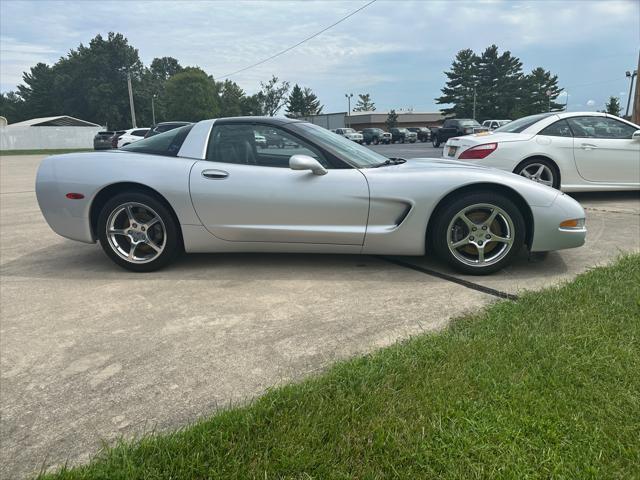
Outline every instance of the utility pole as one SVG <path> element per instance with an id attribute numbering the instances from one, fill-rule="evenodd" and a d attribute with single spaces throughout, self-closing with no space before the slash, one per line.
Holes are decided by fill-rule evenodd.
<path id="1" fill-rule="evenodd" d="M 637 124 L 640 123 L 640 90 L 638 87 L 638 78 L 636 74 L 636 82 L 635 89 L 634 104 L 632 112 L 632 121 Z M 638 59 L 638 63 L 637 72 L 640 71 L 640 53 L 639 51 Z"/>
<path id="2" fill-rule="evenodd" d="M 475 121 L 476 117 L 476 87 L 474 84 L 473 93 L 473 118 Z"/>
<path id="3" fill-rule="evenodd" d="M 128 89 L 130 106 L 132 121 L 132 128 L 137 128 L 135 112 L 132 90 L 131 77 L 131 75 L 128 71 L 127 76 Z"/>
<path id="4" fill-rule="evenodd" d="M 633 93 L 634 79 L 637 75 L 638 71 L 634 70 L 633 72 L 627 71 L 626 74 L 626 78 L 630 78 L 630 82 L 628 98 L 625 114 L 625 118 L 629 118 L 629 111 L 632 93 Z"/>
<path id="5" fill-rule="evenodd" d="M 349 128 L 351 126 L 350 119 L 351 108 L 350 105 L 351 98 L 353 97 L 353 93 L 349 93 L 351 94 L 345 94 L 346 99 L 347 97 L 348 103 L 348 124 Z"/>
<path id="6" fill-rule="evenodd" d="M 154 101 L 157 95 L 153 93 L 151 101 L 152 111 L 152 126 L 156 124 L 155 116 L 155 112 Z"/>

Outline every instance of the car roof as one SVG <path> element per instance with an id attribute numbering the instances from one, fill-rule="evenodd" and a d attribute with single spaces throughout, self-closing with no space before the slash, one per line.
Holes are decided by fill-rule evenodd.
<path id="1" fill-rule="evenodd" d="M 251 121 L 258 122 L 264 124 L 276 125 L 280 125 L 292 123 L 307 123 L 305 121 L 290 118 L 282 117 L 256 116 L 244 116 L 240 117 L 227 117 L 214 119 L 216 123 L 224 123 L 228 124 L 235 123 L 246 123 L 247 121 Z M 343 128 L 349 128 L 348 126 Z"/>
<path id="2" fill-rule="evenodd" d="M 556 112 L 559 118 L 568 118 L 576 116 L 599 116 L 603 117 L 608 115 L 607 114 L 602 112 L 586 111 L 588 112 Z"/>

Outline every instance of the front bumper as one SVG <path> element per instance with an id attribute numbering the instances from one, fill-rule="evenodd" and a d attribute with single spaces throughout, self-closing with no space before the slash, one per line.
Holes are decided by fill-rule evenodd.
<path id="1" fill-rule="evenodd" d="M 580 228 L 561 228 L 559 223 L 571 219 L 585 219 L 585 213 L 580 204 L 568 196 L 561 193 L 556 198 L 550 207 L 543 207 L 531 206 L 534 220 L 534 233 L 531 248 L 532 252 L 559 250 L 579 247 L 585 244 L 587 230 L 585 225 Z"/>

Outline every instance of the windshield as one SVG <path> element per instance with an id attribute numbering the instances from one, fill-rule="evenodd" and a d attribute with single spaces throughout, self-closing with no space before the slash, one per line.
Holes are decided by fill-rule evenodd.
<path id="1" fill-rule="evenodd" d="M 389 159 L 371 150 L 343 137 L 321 127 L 310 123 L 294 123 L 289 126 L 293 129 L 299 130 L 301 134 L 323 147 L 338 157 L 343 159 L 352 165 L 358 168 L 366 168 L 378 166 Z"/>
<path id="2" fill-rule="evenodd" d="M 354 129 L 350 128 L 346 128 L 342 130 L 344 131 L 342 132 L 347 133 L 356 133 Z"/>
<path id="3" fill-rule="evenodd" d="M 525 117 L 510 122 L 494 130 L 494 132 L 520 133 L 527 128 L 541 120 L 551 115 L 555 115 L 552 113 L 545 113 L 541 114 L 538 114 Z"/>

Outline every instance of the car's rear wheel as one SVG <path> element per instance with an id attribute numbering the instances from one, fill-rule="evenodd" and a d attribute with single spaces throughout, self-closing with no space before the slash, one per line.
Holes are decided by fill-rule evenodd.
<path id="1" fill-rule="evenodd" d="M 556 165 L 548 160 L 540 158 L 533 158 L 522 163 L 516 167 L 515 173 L 536 182 L 558 189 L 560 188 L 560 176 Z"/>
<path id="2" fill-rule="evenodd" d="M 434 148 L 438 148 L 440 145 L 440 141 L 437 135 L 432 137 L 432 144 Z"/>
<path id="3" fill-rule="evenodd" d="M 100 244 L 109 258 L 122 267 L 135 272 L 147 272 L 156 270 L 165 266 L 173 260 L 180 249 L 178 226 L 173 216 L 167 207 L 158 199 L 151 195 L 134 191 L 118 194 L 106 203 L 99 214 L 97 227 Z"/>
<path id="4" fill-rule="evenodd" d="M 375 144 L 373 145 L 378 145 L 380 143 L 378 138 L 374 138 L 373 143 Z"/>
<path id="5" fill-rule="evenodd" d="M 433 247 L 438 255 L 460 272 L 475 275 L 489 274 L 499 270 L 511 263 L 524 244 L 526 225 L 522 214 L 516 205 L 506 196 L 488 192 L 478 192 L 465 195 L 455 199 L 438 212 L 430 237 Z"/>

